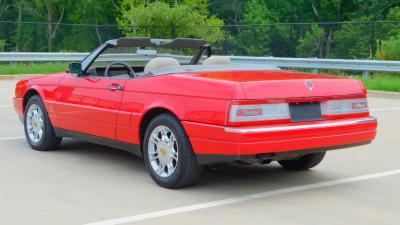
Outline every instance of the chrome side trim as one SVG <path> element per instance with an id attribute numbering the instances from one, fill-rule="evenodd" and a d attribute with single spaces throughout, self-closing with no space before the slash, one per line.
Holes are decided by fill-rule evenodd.
<path id="1" fill-rule="evenodd" d="M 244 134 L 259 133 L 278 132 L 281 131 L 289 131 L 307 129 L 332 127 L 343 126 L 360 124 L 376 122 L 378 120 L 375 118 L 369 117 L 371 118 L 356 119 L 348 121 L 333 122 L 329 122 L 316 124 L 298 125 L 286 126 L 262 127 L 256 128 L 236 128 L 228 127 L 224 128 L 225 132 L 232 133 Z"/>

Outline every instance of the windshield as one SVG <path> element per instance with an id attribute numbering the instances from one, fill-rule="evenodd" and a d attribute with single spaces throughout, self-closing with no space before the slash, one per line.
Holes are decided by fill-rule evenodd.
<path id="1" fill-rule="evenodd" d="M 91 53 L 89 56 L 82 60 L 82 74 L 85 76 L 115 76 L 127 74 L 133 75 L 131 74 L 139 75 L 142 73 L 149 73 L 145 71 L 146 66 L 153 59 L 158 60 L 152 62 L 158 67 L 165 64 L 165 60 L 175 60 L 174 64 L 185 65 L 197 65 L 205 52 L 207 56 L 211 56 L 211 48 L 204 40 L 194 39 L 175 39 L 171 40 L 167 39 L 133 38 L 126 37 L 128 38 L 121 38 L 108 41 Z M 161 59 L 164 63 L 158 63 Z M 150 66 L 147 68 L 156 68 Z"/>
<path id="2" fill-rule="evenodd" d="M 127 74 L 126 66 L 121 69 L 121 64 L 112 67 L 109 72 L 106 72 L 108 66 L 116 62 L 123 63 L 131 68 L 137 76 L 140 76 L 144 71 L 146 65 L 151 59 L 159 57 L 167 57 L 176 59 L 180 65 L 189 65 L 193 63 L 193 58 L 205 52 L 203 52 L 198 49 L 192 48 L 174 48 L 152 47 L 123 47 L 108 45 L 101 52 L 90 65 L 87 69 L 84 75 L 89 76 L 118 76 Z"/>
<path id="3" fill-rule="evenodd" d="M 193 56 L 197 50 L 195 49 L 178 49 L 147 47 L 108 47 L 103 51 L 90 67 L 90 68 L 102 66 L 106 66 L 110 63 L 116 61 L 125 63 L 132 66 L 145 66 L 148 61 L 153 58 L 158 57 L 171 57 L 176 59 L 183 65 L 189 64 Z"/>

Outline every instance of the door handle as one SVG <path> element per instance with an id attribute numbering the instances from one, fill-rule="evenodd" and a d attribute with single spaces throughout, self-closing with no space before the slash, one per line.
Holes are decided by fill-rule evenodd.
<path id="1" fill-rule="evenodd" d="M 108 87 L 109 90 L 114 90 L 112 91 L 117 90 L 123 90 L 123 87 L 119 85 L 115 84 L 113 84 L 109 86 Z"/>

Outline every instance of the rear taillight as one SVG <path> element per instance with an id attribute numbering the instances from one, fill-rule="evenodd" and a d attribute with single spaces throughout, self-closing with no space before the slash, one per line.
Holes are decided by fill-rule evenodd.
<path id="1" fill-rule="evenodd" d="M 233 126 L 257 125 L 295 122 L 292 118 L 291 111 L 295 110 L 292 105 L 288 103 L 293 101 L 279 100 L 269 100 L 255 101 L 248 100 L 250 101 L 231 101 L 228 111 L 227 125 Z M 359 98 L 334 100 L 318 99 L 313 99 L 312 102 L 320 104 L 320 110 L 318 118 L 314 114 L 315 120 L 326 119 L 333 119 L 348 118 L 364 116 L 369 116 L 369 112 L 367 98 Z M 309 112 L 306 110 L 315 110 L 313 107 L 308 109 L 303 109 L 305 114 L 310 113 L 317 113 L 315 112 Z M 297 99 L 292 102 L 299 102 Z M 308 101 L 299 101 L 303 103 Z"/>
<path id="2" fill-rule="evenodd" d="M 321 110 L 323 117 L 328 118 L 335 118 L 355 115 L 359 116 L 360 115 L 369 115 L 368 103 L 366 98 L 358 98 L 356 99 L 350 99 L 336 100 L 322 101 L 321 104 Z"/>
<path id="3" fill-rule="evenodd" d="M 256 104 L 252 101 L 247 102 L 232 102 L 230 109 L 228 121 L 229 125 L 235 126 L 236 125 L 262 124 L 266 124 L 286 122 L 290 122 L 290 118 L 289 105 L 286 103 L 263 103 L 257 102 Z"/>

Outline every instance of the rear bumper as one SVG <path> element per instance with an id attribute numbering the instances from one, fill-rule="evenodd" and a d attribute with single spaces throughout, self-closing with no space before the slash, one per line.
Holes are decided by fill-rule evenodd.
<path id="1" fill-rule="evenodd" d="M 288 153 L 298 154 L 298 151 L 310 150 L 343 148 L 344 146 L 362 144 L 371 142 L 376 137 L 377 120 L 372 117 L 330 120 L 297 123 L 262 126 L 230 127 L 212 125 L 189 122 L 182 122 L 190 138 L 194 151 L 200 158 L 213 155 L 216 156 L 226 156 L 236 158 L 272 153 L 276 154 L 285 152 Z"/>

